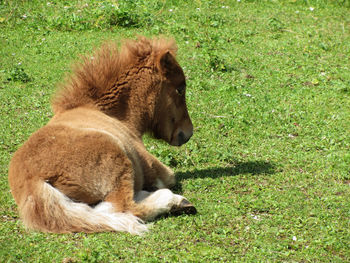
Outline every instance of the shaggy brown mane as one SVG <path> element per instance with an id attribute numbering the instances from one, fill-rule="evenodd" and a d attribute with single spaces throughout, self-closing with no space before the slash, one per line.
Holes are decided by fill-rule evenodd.
<path id="1" fill-rule="evenodd" d="M 137 40 L 129 40 L 123 41 L 120 51 L 115 43 L 109 42 L 104 44 L 94 52 L 93 56 L 83 56 L 81 62 L 74 65 L 71 74 L 67 76 L 65 81 L 59 85 L 59 89 L 54 96 L 52 102 L 52 107 L 55 114 L 61 112 L 81 106 L 96 107 L 100 98 L 113 92 L 115 96 L 120 85 L 118 81 L 123 75 L 128 74 L 128 70 L 137 67 L 147 66 L 157 70 L 159 67 L 156 62 L 158 57 L 168 51 L 175 56 L 177 51 L 177 47 L 174 40 L 164 39 L 165 38 L 149 39 L 139 36 Z"/>

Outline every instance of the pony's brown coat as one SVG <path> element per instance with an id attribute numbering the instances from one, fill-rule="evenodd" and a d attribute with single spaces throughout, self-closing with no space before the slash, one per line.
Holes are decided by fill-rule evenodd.
<path id="1" fill-rule="evenodd" d="M 84 57 L 82 63 L 78 64 L 53 99 L 52 106 L 55 114 L 48 124 L 34 133 L 14 155 L 10 163 L 9 176 L 10 187 L 25 225 L 30 228 L 50 232 L 70 232 L 127 231 L 133 233 L 143 232 L 143 227 L 137 219 L 149 220 L 154 218 L 160 210 L 145 202 L 135 202 L 135 194 L 145 189 L 153 189 L 159 187 L 170 187 L 176 182 L 172 171 L 147 152 L 142 142 L 142 134 L 149 132 L 173 145 L 181 145 L 191 137 L 193 128 L 187 111 L 184 92 L 185 78 L 182 69 L 175 60 L 176 46 L 174 42 L 162 39 L 148 39 L 141 37 L 136 41 L 126 41 L 119 52 L 114 44 L 106 44 L 91 57 Z M 109 202 L 113 208 L 102 212 L 100 207 L 91 207 L 101 202 Z M 179 202 L 172 206 L 181 206 Z"/>

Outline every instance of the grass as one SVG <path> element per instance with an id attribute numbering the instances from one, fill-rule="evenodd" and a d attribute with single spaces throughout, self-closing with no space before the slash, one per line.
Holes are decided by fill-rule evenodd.
<path id="1" fill-rule="evenodd" d="M 0 146 L 0 261 L 5 262 L 184 262 L 244 261 L 285 262 L 350 262 L 350 62 L 350 32 L 349 1 L 296 0 L 288 1 L 226 1 L 222 0 L 202 1 L 125 1 L 12 1 L 0 0 Z M 174 36 L 179 46 L 179 60 L 188 78 L 188 106 L 195 128 L 194 137 L 182 148 L 174 148 L 145 136 L 146 147 L 157 157 L 176 171 L 178 180 L 175 191 L 184 195 L 195 204 L 199 211 L 198 215 L 162 218 L 153 223 L 150 233 L 142 237 L 119 233 L 57 235 L 29 232 L 21 224 L 7 181 L 8 164 L 13 153 L 33 132 L 45 124 L 52 117 L 50 98 L 59 82 L 80 54 L 89 52 L 105 40 L 132 37 L 138 34 Z"/>

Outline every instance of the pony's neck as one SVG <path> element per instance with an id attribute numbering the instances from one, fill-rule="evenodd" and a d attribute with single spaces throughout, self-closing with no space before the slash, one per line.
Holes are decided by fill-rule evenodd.
<path id="1" fill-rule="evenodd" d="M 128 78 L 119 78 L 113 87 L 98 100 L 96 104 L 99 109 L 108 115 L 121 121 L 131 129 L 139 138 L 151 129 L 154 112 L 155 100 L 157 88 L 160 82 L 154 79 L 154 74 L 149 74 L 150 68 L 145 67 L 138 70 L 137 76 L 133 76 L 129 71 L 127 74 Z"/>

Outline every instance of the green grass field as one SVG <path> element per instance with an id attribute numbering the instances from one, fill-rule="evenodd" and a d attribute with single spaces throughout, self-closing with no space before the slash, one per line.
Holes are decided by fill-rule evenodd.
<path id="1" fill-rule="evenodd" d="M 350 1 L 305 0 L 275 1 L 198 0 L 140 1 L 86 0 L 64 1 L 52 0 L 14 1 L 0 0 L 0 262 L 266 262 L 350 262 Z M 174 191 L 187 197 L 198 209 L 198 215 L 162 218 L 152 223 L 149 234 L 139 237 L 123 233 L 77 234 L 46 234 L 27 231 L 19 219 L 16 205 L 11 195 L 7 179 L 8 165 L 13 153 L 34 131 L 46 124 L 52 116 L 50 100 L 56 86 L 80 54 L 88 53 L 104 41 L 134 38 L 137 34 L 149 36 L 163 35 L 176 38 L 179 48 L 178 59 L 188 78 L 187 100 L 195 131 L 191 140 L 181 148 L 173 147 L 145 136 L 145 143 L 150 152 L 176 171 L 178 183 Z"/>

